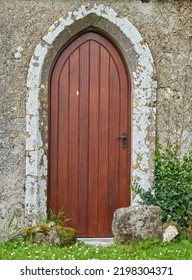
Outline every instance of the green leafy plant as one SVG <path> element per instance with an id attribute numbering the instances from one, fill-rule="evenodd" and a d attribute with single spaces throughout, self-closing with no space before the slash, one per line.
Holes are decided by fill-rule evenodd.
<path id="1" fill-rule="evenodd" d="M 170 143 L 166 146 L 168 147 L 164 147 L 158 143 L 155 154 L 154 161 L 154 179 L 151 187 L 145 190 L 137 183 L 133 183 L 132 188 L 139 195 L 141 199 L 140 203 L 142 204 L 159 206 L 162 210 L 162 221 L 166 222 L 170 220 L 177 222 L 181 226 L 190 226 L 192 219 L 192 150 L 187 154 L 185 154 L 181 159 L 178 154 L 178 145 L 171 145 Z"/>

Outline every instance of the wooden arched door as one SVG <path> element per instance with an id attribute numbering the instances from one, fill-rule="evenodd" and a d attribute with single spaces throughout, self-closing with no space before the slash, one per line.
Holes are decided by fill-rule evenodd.
<path id="1" fill-rule="evenodd" d="M 114 45 L 103 36 L 94 32 L 88 32 L 75 39 L 63 50 L 55 63 L 50 77 L 49 100 L 49 191 L 48 198 L 50 207 L 58 212 L 62 209 L 70 220 L 69 225 L 77 229 L 79 237 L 108 237 L 112 236 L 111 227 L 113 213 L 117 208 L 129 206 L 130 200 L 129 186 L 130 182 L 131 148 L 131 111 L 130 78 L 122 57 Z"/>

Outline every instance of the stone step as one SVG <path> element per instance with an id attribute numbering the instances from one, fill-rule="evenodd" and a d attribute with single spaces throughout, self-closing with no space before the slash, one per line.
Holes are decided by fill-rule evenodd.
<path id="1" fill-rule="evenodd" d="M 107 246 L 113 244 L 113 238 L 77 238 L 77 240 L 81 241 L 88 244 L 95 246 L 99 246 L 99 245 L 103 246 Z"/>

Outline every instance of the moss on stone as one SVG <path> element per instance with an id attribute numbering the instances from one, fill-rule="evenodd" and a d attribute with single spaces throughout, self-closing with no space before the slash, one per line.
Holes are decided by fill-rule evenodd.
<path id="1" fill-rule="evenodd" d="M 24 229 L 21 234 L 23 238 L 27 241 L 36 242 L 36 235 L 40 233 L 44 235 L 45 238 L 43 242 L 47 243 L 47 239 L 50 231 L 55 227 L 59 240 L 60 240 L 59 245 L 62 246 L 72 245 L 72 244 L 76 243 L 77 237 L 77 231 L 74 229 L 70 227 L 65 227 L 60 224 L 55 225 L 54 223 L 50 224 L 52 223 L 47 224 L 45 223 L 39 223 L 34 226 L 29 227 Z M 53 243 L 56 244 L 55 241 L 56 241 L 55 239 Z"/>
<path id="2" fill-rule="evenodd" d="M 74 229 L 70 227 L 64 227 L 60 225 L 57 225 L 57 229 L 58 235 L 60 239 L 61 244 L 62 246 L 71 245 L 75 243 L 76 243 L 77 237 L 76 238 L 77 234 L 77 231 Z"/>
<path id="3" fill-rule="evenodd" d="M 26 240 L 33 240 L 33 238 L 35 234 L 35 233 L 40 232 L 45 234 L 51 230 L 50 226 L 47 224 L 42 223 L 38 223 L 37 225 L 26 228 L 25 227 L 22 233 L 23 238 Z"/>

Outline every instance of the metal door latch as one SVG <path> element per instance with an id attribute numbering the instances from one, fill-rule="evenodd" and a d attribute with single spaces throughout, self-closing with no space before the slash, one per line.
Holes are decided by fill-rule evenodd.
<path id="1" fill-rule="evenodd" d="M 120 140 L 121 138 L 122 142 L 122 149 L 126 149 L 127 147 L 127 133 L 125 132 L 123 132 L 121 137 L 118 137 L 117 140 Z"/>

